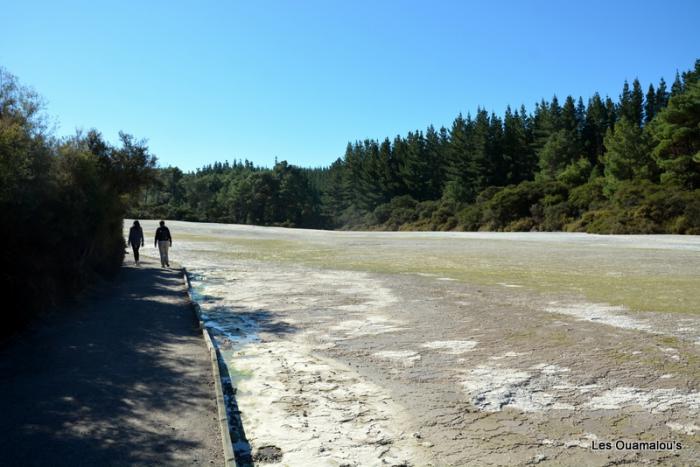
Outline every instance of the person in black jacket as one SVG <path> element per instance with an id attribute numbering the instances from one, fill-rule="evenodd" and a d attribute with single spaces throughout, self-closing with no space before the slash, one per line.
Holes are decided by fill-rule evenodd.
<path id="1" fill-rule="evenodd" d="M 138 220 L 135 220 L 132 227 L 130 229 L 128 241 L 128 245 L 132 246 L 135 263 L 139 264 L 139 248 L 144 245 L 144 238 L 143 231 L 140 225 Z"/>
<path id="2" fill-rule="evenodd" d="M 172 246 L 172 238 L 169 229 L 165 226 L 165 222 L 161 220 L 160 223 L 160 227 L 156 230 L 155 237 L 155 244 L 159 249 L 161 264 L 162 267 L 169 267 L 168 249 Z"/>

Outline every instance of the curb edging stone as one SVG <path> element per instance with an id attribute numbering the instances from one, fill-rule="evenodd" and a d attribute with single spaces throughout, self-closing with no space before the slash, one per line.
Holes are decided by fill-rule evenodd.
<path id="1" fill-rule="evenodd" d="M 217 418 L 220 428 L 222 440 L 224 457 L 224 463 L 225 467 L 237 467 L 230 432 L 230 424 L 223 392 L 221 376 L 221 372 L 219 364 L 220 352 L 214 343 L 209 332 L 202 319 L 200 305 L 192 298 L 191 291 L 191 283 L 186 268 L 182 268 L 183 279 L 188 298 L 195 312 L 199 326 L 210 354 L 210 358 L 215 387 L 217 406 Z"/>

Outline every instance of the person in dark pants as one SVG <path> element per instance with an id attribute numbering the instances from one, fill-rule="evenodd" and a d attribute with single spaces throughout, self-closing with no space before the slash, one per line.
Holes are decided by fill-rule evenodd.
<path id="1" fill-rule="evenodd" d="M 132 227 L 130 229 L 128 241 L 128 245 L 132 247 L 135 263 L 139 264 L 139 248 L 144 245 L 144 238 L 143 231 L 139 223 L 139 221 L 135 220 Z"/>
<path id="2" fill-rule="evenodd" d="M 157 230 L 155 234 L 155 244 L 159 249 L 161 264 L 162 267 L 169 267 L 168 251 L 172 244 L 172 238 L 169 229 L 165 225 L 165 221 L 160 221 L 160 226 Z"/>

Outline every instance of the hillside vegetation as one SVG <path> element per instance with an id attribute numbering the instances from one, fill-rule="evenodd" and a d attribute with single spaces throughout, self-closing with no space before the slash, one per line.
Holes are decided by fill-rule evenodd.
<path id="1" fill-rule="evenodd" d="M 639 81 L 625 82 L 617 100 L 595 94 L 586 101 L 567 96 L 562 104 L 557 97 L 536 103 L 533 111 L 507 108 L 502 116 L 479 108 L 474 115 L 458 115 L 449 128 L 418 130 L 391 139 L 357 141 L 348 145 L 344 156 L 325 168 L 299 168 L 282 161 L 270 169 L 257 167 L 247 161 L 217 163 L 187 174 L 173 167 L 158 169 L 157 184 L 148 189 L 128 214 L 134 217 L 322 228 L 401 230 L 581 231 L 600 233 L 700 233 L 700 59 L 693 70 L 677 75 L 669 90 L 663 79 L 645 90 Z"/>

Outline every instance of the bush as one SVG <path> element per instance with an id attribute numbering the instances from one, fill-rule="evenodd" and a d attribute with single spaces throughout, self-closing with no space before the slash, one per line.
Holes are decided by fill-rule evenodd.
<path id="1" fill-rule="evenodd" d="M 404 195 L 402 196 L 398 196 L 393 198 L 389 203 L 393 210 L 401 208 L 410 209 L 415 209 L 418 203 L 418 202 L 409 195 Z"/>
<path id="2" fill-rule="evenodd" d="M 584 218 L 590 218 L 590 222 L 586 228 L 587 233 L 610 234 L 653 234 L 662 233 L 660 226 L 649 220 L 643 217 L 635 216 L 630 212 L 610 210 L 602 210 L 600 211 L 593 211 L 584 215 Z"/>
<path id="3" fill-rule="evenodd" d="M 584 184 L 571 189 L 568 200 L 571 208 L 576 216 L 580 216 L 585 212 L 591 209 L 595 209 L 600 207 L 607 202 L 603 192 L 605 181 L 604 177 L 597 177 Z"/>
<path id="4" fill-rule="evenodd" d="M 535 226 L 535 221 L 531 218 L 523 218 L 512 222 L 505 227 L 503 231 L 516 232 L 521 232 L 532 231 Z"/>
<path id="5" fill-rule="evenodd" d="M 384 224 L 385 227 L 390 230 L 398 230 L 402 225 L 407 224 L 413 222 L 417 220 L 417 214 L 414 208 L 401 207 L 403 208 L 397 208 L 392 211 L 390 217 Z"/>
<path id="6" fill-rule="evenodd" d="M 686 194 L 688 201 L 684 210 L 683 216 L 684 220 L 684 230 L 676 233 L 682 233 L 696 235 L 700 235 L 700 189 Z"/>
<path id="7" fill-rule="evenodd" d="M 571 228 L 592 233 L 625 234 L 639 233 L 644 234 L 668 233 L 691 234 L 700 231 L 700 190 L 686 191 L 674 186 L 659 185 L 646 181 L 627 181 L 621 183 L 609 202 L 598 209 L 585 212 L 579 222 L 571 223 Z"/>
<path id="8" fill-rule="evenodd" d="M 431 219 L 431 223 L 435 228 L 435 230 L 450 230 L 454 228 L 457 224 L 457 220 L 455 219 L 455 215 L 453 211 L 449 205 L 442 204 L 433 214 Z"/>
<path id="9" fill-rule="evenodd" d="M 155 159 L 144 144 L 125 134 L 120 134 L 121 147 L 112 147 L 94 130 L 59 142 L 47 134 L 41 123 L 40 104 L 36 95 L 20 86 L 15 78 L 0 69 L 0 235 L 5 253 L 0 264 L 0 280 L 6 296 L 22 297 L 22 308 L 3 307 L 4 324 L 2 334 L 10 333 L 29 320 L 39 311 L 77 293 L 98 276 L 110 276 L 119 269 L 124 257 L 123 219 L 127 206 L 140 188 L 151 181 Z"/>
<path id="10" fill-rule="evenodd" d="M 366 218 L 366 212 L 360 209 L 353 205 L 352 205 L 341 213 L 338 220 L 339 224 L 343 226 L 344 229 L 356 229 L 361 228 L 367 225 Z"/>
<path id="11" fill-rule="evenodd" d="M 478 231 L 482 224 L 482 218 L 483 214 L 481 205 L 475 204 L 466 207 L 459 211 L 457 218 L 458 225 L 467 231 Z"/>
<path id="12" fill-rule="evenodd" d="M 458 204 L 468 202 L 472 196 L 471 192 L 466 188 L 460 182 L 452 180 L 446 183 L 442 196 L 442 201 L 454 204 Z"/>
<path id="13" fill-rule="evenodd" d="M 391 204 L 387 203 L 378 206 L 373 212 L 373 224 L 383 224 L 388 221 L 391 216 L 392 210 Z"/>
<path id="14" fill-rule="evenodd" d="M 538 224 L 544 220 L 544 215 L 542 203 L 546 200 L 548 204 L 564 198 L 567 193 L 566 187 L 561 183 L 552 181 L 527 181 L 513 186 L 505 187 L 494 195 L 489 201 L 484 204 L 483 217 L 483 224 L 493 230 L 501 230 L 514 221 L 523 218 L 532 217 Z"/>
<path id="15" fill-rule="evenodd" d="M 417 213 L 419 220 L 430 219 L 432 218 L 433 214 L 438 208 L 441 204 L 437 201 L 426 201 L 419 203 L 416 207 Z"/>
<path id="16" fill-rule="evenodd" d="M 582 158 L 577 161 L 570 164 L 557 176 L 557 180 L 569 187 L 573 187 L 578 186 L 586 182 L 591 174 L 592 170 L 592 167 L 588 159 Z"/>
<path id="17" fill-rule="evenodd" d="M 552 204 L 544 207 L 544 217 L 541 226 L 541 230 L 548 231 L 559 231 L 563 230 L 565 225 L 573 220 L 569 212 L 569 207 L 568 203 L 564 201 L 556 204 Z"/>

